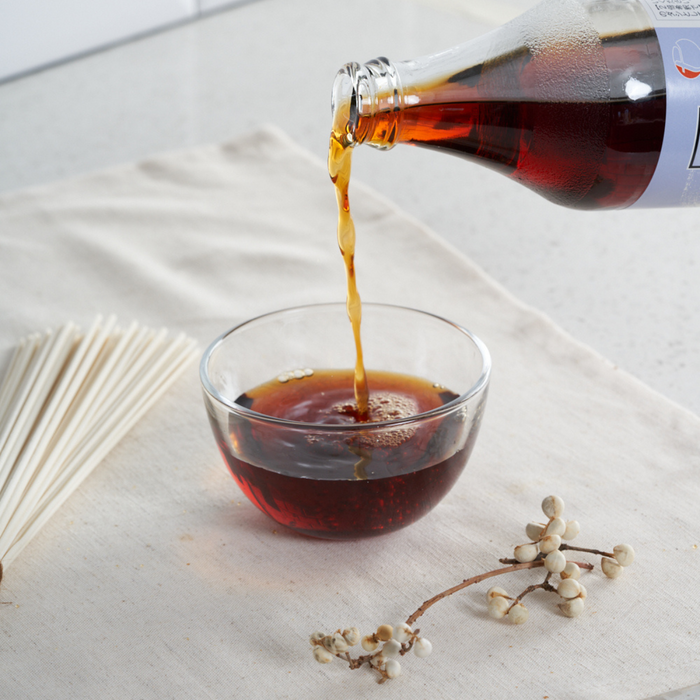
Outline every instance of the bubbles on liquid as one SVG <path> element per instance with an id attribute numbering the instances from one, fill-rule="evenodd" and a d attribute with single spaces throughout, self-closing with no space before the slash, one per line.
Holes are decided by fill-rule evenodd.
<path id="1" fill-rule="evenodd" d="M 368 403 L 370 423 L 399 420 L 411 417 L 420 412 L 418 402 L 412 397 L 387 391 L 379 391 L 371 394 Z M 361 435 L 359 439 L 362 446 L 366 448 L 384 448 L 397 447 L 411 438 L 416 433 L 416 428 L 411 426 L 396 428 L 389 428 L 368 432 Z M 356 410 L 355 402 L 343 402 L 334 405 L 333 410 L 344 415 L 353 414 Z"/>
<path id="2" fill-rule="evenodd" d="M 413 398 L 408 396 L 387 392 L 380 392 L 370 396 L 369 403 L 369 411 L 372 422 L 394 420 L 410 417 L 418 412 L 418 402 Z"/>
<path id="3" fill-rule="evenodd" d="M 408 441 L 416 434 L 416 427 L 405 427 L 403 428 L 385 429 L 376 433 L 360 436 L 360 443 L 365 449 L 378 448 L 395 448 Z"/>
<path id="4" fill-rule="evenodd" d="M 368 405 L 370 422 L 379 422 L 403 419 L 415 415 L 419 412 L 418 402 L 412 397 L 387 391 L 381 391 L 370 394 Z M 339 402 L 332 407 L 332 411 L 345 415 L 353 415 L 357 410 L 356 403 L 352 402 Z"/>
<path id="5" fill-rule="evenodd" d="M 282 383 L 286 383 L 293 379 L 302 379 L 313 375 L 314 371 L 308 367 L 304 369 L 296 369 L 281 373 L 277 378 L 278 382 Z"/>

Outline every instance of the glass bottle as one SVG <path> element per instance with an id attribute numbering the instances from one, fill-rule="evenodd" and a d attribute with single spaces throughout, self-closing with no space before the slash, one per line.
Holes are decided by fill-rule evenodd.
<path id="1" fill-rule="evenodd" d="M 475 40 L 428 57 L 396 62 L 381 57 L 365 64 L 349 63 L 340 70 L 333 85 L 332 103 L 334 128 L 344 148 L 365 143 L 384 150 L 403 143 L 429 148 L 479 162 L 523 184 L 555 203 L 579 209 L 623 208 L 635 204 L 642 206 L 670 206 L 700 203 L 700 178 L 695 171 L 700 91 L 700 55 L 700 1 L 697 16 L 666 17 L 659 7 L 685 7 L 659 0 L 652 5 L 650 0 L 545 0 L 519 18 Z"/>

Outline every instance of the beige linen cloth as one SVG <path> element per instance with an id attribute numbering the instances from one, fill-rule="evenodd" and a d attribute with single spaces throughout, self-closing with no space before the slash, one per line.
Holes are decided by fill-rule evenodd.
<path id="1" fill-rule="evenodd" d="M 357 275 L 364 300 L 410 305 L 442 315 L 470 328 L 489 345 L 494 363 L 492 387 L 481 434 L 467 470 L 443 503 L 415 526 L 386 537 L 350 543 L 315 541 L 283 530 L 247 502 L 224 467 L 205 419 L 196 366 L 123 440 L 6 572 L 0 607 L 0 697 L 5 698 L 237 698 L 407 698 L 638 699 L 700 682 L 699 602 L 700 558 L 700 419 L 660 397 L 563 333 L 541 314 L 521 304 L 433 234 L 357 183 L 351 189 L 358 232 Z M 0 198 L 0 369 L 21 336 L 71 319 L 86 326 L 98 311 L 191 334 L 204 346 L 222 331 L 254 315 L 293 305 L 344 299 L 344 275 L 335 240 L 335 201 L 325 168 L 278 131 L 264 129 L 236 142 L 183 152 Z M 351 671 L 339 661 L 323 666 L 313 662 L 308 634 L 356 624 L 364 634 L 381 623 L 402 621 L 430 596 L 470 576 L 495 568 L 524 538 L 525 523 L 541 517 L 540 502 L 550 492 L 561 496 L 583 529 L 575 545 L 609 548 L 624 541 L 634 545 L 638 560 L 615 581 L 597 571 L 583 576 L 589 594 L 584 615 L 572 621 L 559 614 L 556 595 L 537 592 L 527 599 L 531 619 L 522 627 L 489 619 L 484 604 L 488 581 L 437 604 L 419 622 L 435 649 L 429 659 L 403 658 L 403 676 L 381 687 L 367 668 Z M 542 579 L 542 572 L 518 572 L 499 581 L 512 595 Z"/>

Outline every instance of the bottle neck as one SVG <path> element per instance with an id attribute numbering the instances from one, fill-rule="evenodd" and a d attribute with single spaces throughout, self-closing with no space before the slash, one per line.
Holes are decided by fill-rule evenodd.
<path id="1" fill-rule="evenodd" d="M 339 71 L 333 84 L 332 101 L 332 111 L 334 130 L 345 146 L 353 146 L 365 143 L 384 150 L 392 148 L 399 139 L 402 116 L 405 105 L 404 92 L 399 74 L 394 65 L 388 59 L 381 57 L 364 64 L 348 63 Z"/>
<path id="2" fill-rule="evenodd" d="M 654 31 L 642 6 L 633 0 L 611 1 L 603 7 L 598 0 L 545 0 L 540 4 L 507 24 L 468 42 L 439 53 L 406 61 L 391 62 L 383 56 L 363 64 L 349 62 L 337 74 L 333 87 L 332 104 L 334 131 L 344 147 L 365 143 L 380 149 L 389 149 L 399 142 L 433 145 L 453 136 L 456 130 L 445 131 L 443 121 L 453 119 L 455 128 L 472 129 L 482 117 L 475 114 L 459 116 L 454 106 L 485 104 L 630 102 L 638 99 L 637 93 L 630 98 L 630 88 L 637 86 L 646 97 L 665 95 L 664 70 Z M 442 124 L 440 134 L 434 124 Z"/>

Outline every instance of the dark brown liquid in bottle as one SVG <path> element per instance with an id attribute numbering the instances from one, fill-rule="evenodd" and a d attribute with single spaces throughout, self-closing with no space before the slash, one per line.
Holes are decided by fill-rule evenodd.
<path id="1" fill-rule="evenodd" d="M 238 485 L 253 503 L 278 522 L 304 534 L 333 539 L 349 539 L 385 534 L 409 525 L 430 511 L 454 485 L 468 458 L 476 438 L 476 428 L 463 440 L 464 421 L 456 411 L 414 424 L 382 429 L 368 422 L 366 431 L 339 431 L 336 426 L 358 427 L 352 370 L 341 371 L 315 371 L 313 375 L 283 383 L 274 380 L 246 392 L 236 402 L 254 411 L 293 421 L 285 430 L 261 420 L 230 416 L 228 436 L 236 451 L 232 455 L 224 435 L 216 434 L 220 449 Z M 421 378 L 393 373 L 368 371 L 372 389 L 368 405 L 369 421 L 393 420 L 438 408 L 458 396 Z M 215 435 L 218 431 L 216 419 L 211 420 Z"/>
<path id="2" fill-rule="evenodd" d="M 432 84 L 413 89 L 427 98 L 397 111 L 380 112 L 371 117 L 359 117 L 356 133 L 356 141 L 368 143 L 407 143 L 466 158 L 502 173 L 558 204 L 579 209 L 621 208 L 633 204 L 647 188 L 658 162 L 665 130 L 666 98 L 665 91 L 634 99 L 624 97 L 613 100 L 547 101 L 514 98 L 488 99 L 481 94 L 490 79 L 491 66 L 483 64 L 466 68 Z M 602 59 L 611 73 L 623 73 L 649 52 L 661 56 L 655 31 L 602 38 L 601 45 Z M 524 48 L 500 57 L 497 69 L 505 91 L 518 91 L 517 86 L 534 84 L 544 79 L 537 71 L 531 54 Z M 570 68 L 564 62 L 559 68 L 564 73 Z M 461 99 L 453 98 L 456 89 Z"/>
<path id="3" fill-rule="evenodd" d="M 502 172 L 556 203 L 581 209 L 616 208 L 629 205 L 641 196 L 651 179 L 657 163 L 664 131 L 665 97 L 658 97 L 638 104 L 592 103 L 483 102 L 439 105 L 406 109 L 401 137 L 417 145 L 450 152 L 467 158 L 476 157 L 492 169 Z"/>

